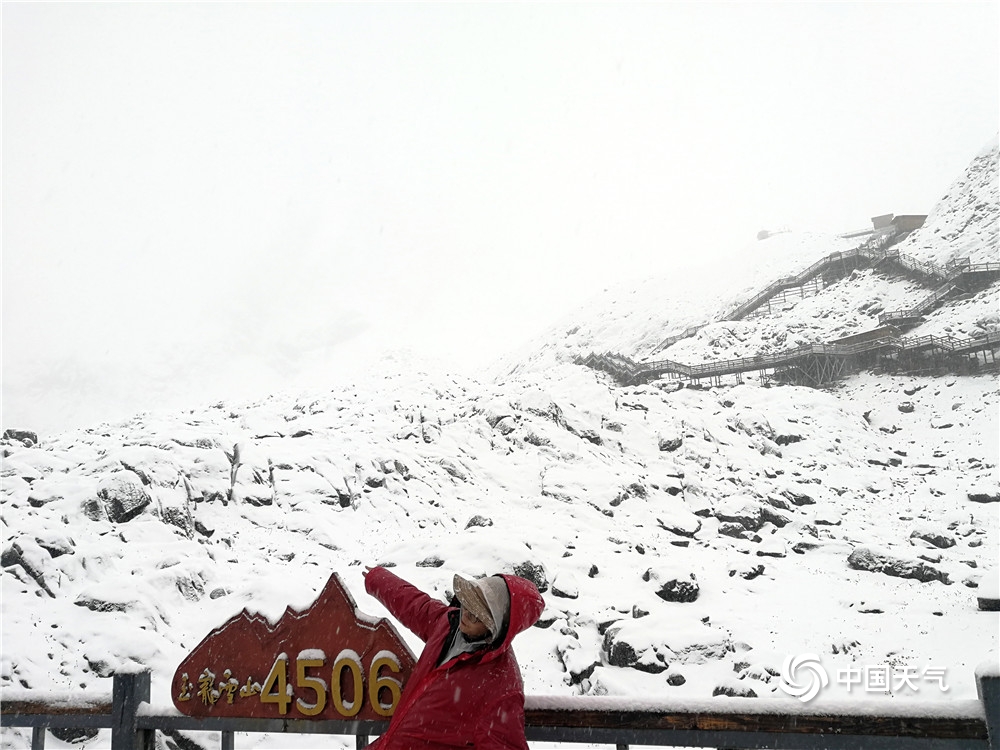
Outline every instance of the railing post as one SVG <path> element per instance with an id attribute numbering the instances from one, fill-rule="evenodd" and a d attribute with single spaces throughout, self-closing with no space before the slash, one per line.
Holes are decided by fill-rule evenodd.
<path id="1" fill-rule="evenodd" d="M 32 728 L 31 750 L 44 750 L 46 728 L 41 726 L 37 726 Z"/>
<path id="2" fill-rule="evenodd" d="M 984 706 L 990 750 L 1000 750 L 1000 663 L 992 661 L 980 665 L 976 670 L 977 686 L 978 695 Z"/>
<path id="3" fill-rule="evenodd" d="M 369 739 L 368 735 L 362 734 L 358 734 L 356 737 L 356 746 L 357 750 L 361 750 L 367 747 L 369 743 Z"/>
<path id="4" fill-rule="evenodd" d="M 221 731 L 221 750 L 234 750 L 235 746 L 235 732 L 231 731 Z"/>
<path id="5" fill-rule="evenodd" d="M 146 740 L 146 731 L 141 738 L 137 730 L 137 711 L 140 703 L 150 701 L 150 675 L 149 671 L 127 673 L 116 673 L 113 677 L 112 704 L 112 750 L 144 750 L 150 744 Z"/>

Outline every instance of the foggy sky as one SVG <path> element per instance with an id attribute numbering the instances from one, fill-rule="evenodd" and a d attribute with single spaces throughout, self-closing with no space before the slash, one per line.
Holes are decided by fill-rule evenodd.
<path id="1" fill-rule="evenodd" d="M 132 411 L 277 387 L 312 366 L 329 375 L 365 351 L 400 345 L 468 369 L 516 347 L 610 284 L 724 259 L 750 245 L 760 228 L 847 231 L 882 213 L 927 213 L 999 127 L 997 3 L 293 4 L 84 3 L 2 5 L 3 426 L 59 428 L 126 416 Z"/>

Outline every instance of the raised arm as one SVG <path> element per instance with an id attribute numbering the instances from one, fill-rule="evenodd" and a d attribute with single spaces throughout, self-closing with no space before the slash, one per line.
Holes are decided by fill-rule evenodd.
<path id="1" fill-rule="evenodd" d="M 365 586 L 368 593 L 377 598 L 392 614 L 398 620 L 422 640 L 427 642 L 433 623 L 446 614 L 448 607 L 384 568 L 374 567 L 365 575 Z"/>

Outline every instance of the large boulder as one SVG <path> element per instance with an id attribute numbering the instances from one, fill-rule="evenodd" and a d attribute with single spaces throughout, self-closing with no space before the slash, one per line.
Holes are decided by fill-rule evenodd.
<path id="1" fill-rule="evenodd" d="M 18 565 L 28 574 L 49 597 L 56 598 L 45 578 L 45 571 L 52 569 L 48 564 L 50 556 L 46 554 L 41 546 L 26 537 L 22 537 L 19 541 L 15 541 L 0 554 L 0 563 L 6 568 Z"/>
<path id="2" fill-rule="evenodd" d="M 642 579 L 647 582 L 651 582 L 657 585 L 656 595 L 665 601 L 681 603 L 689 603 L 695 601 L 700 594 L 700 587 L 693 573 L 679 571 L 662 568 L 650 568 L 643 574 Z"/>
<path id="3" fill-rule="evenodd" d="M 481 408 L 484 417 L 491 428 L 496 428 L 499 423 L 506 419 L 513 421 L 514 417 L 514 411 L 508 404 L 497 401 L 487 404 Z"/>
<path id="4" fill-rule="evenodd" d="M 773 524 L 778 528 L 782 528 L 791 522 L 791 518 L 783 514 L 779 513 L 767 505 L 761 505 L 760 508 L 762 521 L 766 523 L 769 522 Z"/>
<path id="5" fill-rule="evenodd" d="M 74 602 L 75 606 L 80 606 L 95 612 L 126 612 L 133 608 L 138 607 L 138 602 L 114 596 L 102 596 L 89 593 L 83 593 L 78 595 Z"/>
<path id="6" fill-rule="evenodd" d="M 549 582 L 543 565 L 530 561 L 524 561 L 524 562 L 514 565 L 513 570 L 514 574 L 526 579 L 535 584 L 539 591 L 544 593 L 549 587 Z"/>
<path id="7" fill-rule="evenodd" d="M 594 671 L 600 664 L 592 650 L 583 648 L 578 640 L 572 637 L 567 637 L 556 645 L 556 652 L 568 676 L 570 685 L 577 685 L 590 678 Z"/>
<path id="8" fill-rule="evenodd" d="M 1000 502 L 1000 491 L 994 488 L 989 488 L 984 486 L 971 488 L 967 493 L 967 497 L 970 501 L 980 503 L 991 503 Z"/>
<path id="9" fill-rule="evenodd" d="M 664 508 L 656 518 L 658 525 L 662 528 L 680 537 L 692 538 L 699 532 L 702 526 L 702 520 L 697 516 L 685 508 L 676 507 Z"/>
<path id="10" fill-rule="evenodd" d="M 503 435 L 508 435 L 514 431 L 517 425 L 515 419 L 512 417 L 507 416 L 498 421 L 494 426 L 495 429 Z"/>
<path id="11" fill-rule="evenodd" d="M 438 462 L 447 473 L 453 477 L 461 481 L 467 481 L 467 475 L 465 471 L 457 465 L 457 463 L 448 458 L 441 458 Z"/>
<path id="12" fill-rule="evenodd" d="M 575 574 L 567 570 L 556 574 L 551 585 L 552 594 L 557 597 L 569 599 L 577 599 L 579 596 L 579 583 Z"/>
<path id="13" fill-rule="evenodd" d="M 646 628 L 629 628 L 624 625 L 616 625 L 606 631 L 602 647 L 608 663 L 613 666 L 632 668 L 642 671 L 655 674 L 665 671 L 669 666 L 663 653 L 665 649 L 657 649 L 655 642 Z"/>
<path id="14" fill-rule="evenodd" d="M 470 518 L 465 527 L 465 529 L 476 527 L 489 527 L 493 526 L 493 522 L 490 518 L 480 515 L 475 515 Z"/>
<path id="15" fill-rule="evenodd" d="M 103 504 L 98 496 L 93 496 L 83 501 L 80 507 L 81 511 L 85 517 L 93 521 L 107 520 L 107 514 Z"/>
<path id="16" fill-rule="evenodd" d="M 569 424 L 567 427 L 568 431 L 582 439 L 587 441 L 595 445 L 599 446 L 603 445 L 603 440 L 597 431 L 588 427 L 576 426 Z"/>
<path id="17" fill-rule="evenodd" d="M 726 684 L 716 686 L 713 690 L 713 697 L 721 696 L 732 697 L 741 697 L 754 698 L 758 697 L 757 693 L 750 687 L 745 685 L 738 685 L 730 682 Z"/>
<path id="18" fill-rule="evenodd" d="M 515 405 L 525 412 L 551 420 L 557 425 L 565 429 L 567 425 L 563 410 L 545 393 L 537 389 L 529 389 L 522 394 Z"/>
<path id="19" fill-rule="evenodd" d="M 658 447 L 661 452 L 673 452 L 680 448 L 683 443 L 683 438 L 679 436 L 673 435 L 675 436 L 661 437 L 658 438 Z"/>
<path id="20" fill-rule="evenodd" d="M 799 506 L 815 504 L 816 500 L 811 496 L 799 490 L 790 488 L 782 491 L 781 495 L 791 502 L 793 505 Z"/>
<path id="21" fill-rule="evenodd" d="M 134 472 L 126 470 L 109 475 L 99 485 L 97 494 L 103 505 L 109 519 L 115 523 L 125 523 L 139 515 L 151 503 L 151 499 L 138 475 Z"/>
<path id="22" fill-rule="evenodd" d="M 983 580 L 977 591 L 978 608 L 982 611 L 1000 611 L 1000 584 L 994 575 Z"/>
<path id="23" fill-rule="evenodd" d="M 848 559 L 848 564 L 852 569 L 882 573 L 889 576 L 914 579 L 923 582 L 940 581 L 946 584 L 951 584 L 948 574 L 921 561 L 900 558 L 866 547 L 859 547 L 852 552 Z"/>
<path id="24" fill-rule="evenodd" d="M 744 538 L 744 536 L 749 534 L 742 524 L 731 522 L 721 522 L 718 526 L 717 530 L 719 534 L 735 538 Z"/>
<path id="25" fill-rule="evenodd" d="M 921 540 L 934 547 L 944 549 L 955 546 L 956 540 L 951 536 L 936 530 L 923 528 L 914 530 L 910 535 L 911 542 L 915 539 Z"/>
<path id="26" fill-rule="evenodd" d="M 765 522 L 763 508 L 761 504 L 748 497 L 730 497 L 716 507 L 713 514 L 719 521 L 739 524 L 748 531 L 758 531 Z"/>
<path id="27" fill-rule="evenodd" d="M 59 479 L 65 475 L 49 475 L 33 482 L 28 497 L 28 504 L 35 508 L 39 508 L 53 502 L 58 501 L 63 499 L 63 494 L 61 490 Z"/>
<path id="28" fill-rule="evenodd" d="M 19 442 L 26 447 L 32 447 L 38 443 L 38 438 L 35 432 L 26 430 L 8 429 L 3 432 L 3 439 Z"/>
<path id="29" fill-rule="evenodd" d="M 65 555 L 71 555 L 75 554 L 75 542 L 70 538 L 54 530 L 45 530 L 40 532 L 40 536 L 36 536 L 35 540 L 38 545 L 50 555 L 50 557 L 55 558 Z"/>
<path id="30" fill-rule="evenodd" d="M 605 632 L 602 649 L 609 664 L 655 673 L 664 672 L 672 663 L 699 664 L 725 659 L 734 649 L 727 634 L 721 630 L 700 624 L 685 627 L 672 620 L 668 622 L 651 616 L 645 618 L 622 621 L 611 626 Z"/>

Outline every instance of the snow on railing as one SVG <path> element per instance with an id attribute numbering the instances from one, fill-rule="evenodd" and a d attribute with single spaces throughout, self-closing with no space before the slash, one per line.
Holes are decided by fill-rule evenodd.
<path id="1" fill-rule="evenodd" d="M 530 741 L 610 743 L 620 748 L 633 744 L 681 747 L 732 747 L 830 749 L 903 748 L 949 750 L 1000 750 L 1000 668 L 991 661 L 976 669 L 978 699 L 941 703 L 865 700 L 812 705 L 792 700 L 708 699 L 690 701 L 581 696 L 528 696 L 525 702 L 525 734 Z M 111 750 L 153 750 L 158 732 L 176 736 L 179 731 L 220 732 L 221 750 L 233 750 L 235 732 L 325 734 L 355 736 L 357 748 L 367 747 L 369 735 L 384 733 L 389 722 L 276 718 L 210 718 L 185 716 L 173 709 L 150 705 L 150 672 L 114 675 L 112 700 L 65 701 L 5 696 L 0 711 L 3 727 L 32 727 L 32 750 L 44 750 L 46 728 L 111 728 Z"/>

